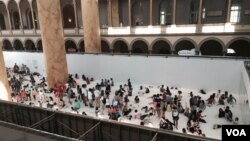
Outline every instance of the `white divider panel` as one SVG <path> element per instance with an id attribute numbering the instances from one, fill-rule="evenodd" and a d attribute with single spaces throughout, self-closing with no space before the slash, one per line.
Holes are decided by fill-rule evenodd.
<path id="1" fill-rule="evenodd" d="M 239 87 L 243 61 L 226 59 L 193 58 L 169 57 L 157 57 L 153 56 L 149 57 L 141 56 L 122 56 L 100 55 L 93 55 L 87 54 L 83 55 L 77 54 L 67 54 L 68 65 L 69 73 L 77 73 L 81 76 L 83 74 L 96 79 L 108 78 L 113 77 L 116 82 L 126 82 L 129 77 L 133 83 L 142 84 L 162 85 L 161 84 L 178 87 L 195 89 L 216 90 L 220 89 L 224 92 L 226 90 L 235 93 L 239 93 Z M 8 67 L 12 67 L 16 61 L 17 65 L 26 64 L 31 68 L 31 71 L 37 71 L 45 75 L 44 61 L 42 53 L 28 53 L 8 52 L 4 52 L 5 62 Z M 37 68 L 33 67 L 37 64 Z"/>

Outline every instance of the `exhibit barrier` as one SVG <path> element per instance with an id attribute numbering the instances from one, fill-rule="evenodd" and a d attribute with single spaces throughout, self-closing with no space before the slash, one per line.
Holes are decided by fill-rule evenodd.
<path id="1" fill-rule="evenodd" d="M 13 127 L 15 125 L 21 127 L 23 132 L 31 134 L 47 134 L 46 138 L 51 138 L 55 140 L 66 140 L 101 141 L 218 141 L 217 139 L 213 139 L 209 138 L 196 136 L 185 134 L 175 132 L 166 130 L 153 128 L 142 126 L 126 123 L 103 119 L 100 119 L 87 116 L 84 116 L 80 114 L 74 114 L 57 111 L 54 111 L 38 107 L 34 107 L 27 105 L 22 104 L 3 101 L 0 101 L 0 121 L 4 121 L 0 125 L 1 126 L 5 126 L 4 122 L 6 122 Z M 36 133 L 39 131 L 40 133 Z"/>

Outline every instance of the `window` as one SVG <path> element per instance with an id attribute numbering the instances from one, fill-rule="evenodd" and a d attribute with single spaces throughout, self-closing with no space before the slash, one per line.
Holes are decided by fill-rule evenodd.
<path id="1" fill-rule="evenodd" d="M 190 22 L 188 23 L 192 24 L 196 24 L 198 20 L 198 13 L 199 5 L 198 0 L 192 0 L 190 6 L 190 11 L 191 9 L 190 14 Z"/>
<path id="2" fill-rule="evenodd" d="M 202 10 L 202 19 L 205 19 L 206 13 L 206 9 L 204 7 Z"/>
<path id="3" fill-rule="evenodd" d="M 240 6 L 236 5 L 232 5 L 234 6 L 231 6 L 230 21 L 232 23 L 239 23 L 240 19 L 240 13 L 241 9 Z"/>
<path id="4" fill-rule="evenodd" d="M 161 25 L 165 25 L 166 23 L 166 16 L 165 11 L 161 11 L 160 15 L 161 13 L 160 18 L 160 23 Z"/>

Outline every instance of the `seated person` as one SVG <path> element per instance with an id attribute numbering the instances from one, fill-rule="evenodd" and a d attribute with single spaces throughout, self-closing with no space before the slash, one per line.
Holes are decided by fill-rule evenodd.
<path id="1" fill-rule="evenodd" d="M 160 88 L 160 92 L 163 93 L 165 91 L 164 86 L 163 84 Z"/>
<path id="2" fill-rule="evenodd" d="M 80 109 L 80 101 L 76 99 L 73 107 L 70 108 L 74 111 L 78 111 L 76 110 Z"/>
<path id="3" fill-rule="evenodd" d="M 224 99 L 224 95 L 221 95 L 218 102 L 218 105 L 225 105 Z"/>
<path id="4" fill-rule="evenodd" d="M 208 105 L 209 106 L 213 106 L 211 105 L 215 103 L 215 101 L 214 97 L 216 97 L 214 95 L 210 95 L 210 97 L 206 100 Z"/>
<path id="5" fill-rule="evenodd" d="M 121 84 L 120 87 L 118 91 L 121 92 L 126 92 L 124 88 L 123 88 Z"/>
<path id="6" fill-rule="evenodd" d="M 124 106 L 122 113 L 123 113 L 123 116 L 127 116 L 131 113 L 132 109 L 130 107 L 128 110 L 127 106 Z"/>
<path id="7" fill-rule="evenodd" d="M 232 96 L 232 95 L 231 93 L 227 99 L 227 102 L 232 105 L 232 104 L 236 103 L 236 98 Z"/>
<path id="8" fill-rule="evenodd" d="M 222 127 L 222 125 L 218 124 L 214 124 L 213 127 L 213 129 L 218 129 Z"/>
<path id="9" fill-rule="evenodd" d="M 64 103 L 63 99 L 60 99 L 59 103 L 58 101 L 58 106 L 59 110 L 63 108 L 65 105 L 65 101 Z"/>
<path id="10" fill-rule="evenodd" d="M 138 96 L 136 96 L 134 100 L 135 100 L 135 103 L 139 103 L 139 101 L 140 101 Z"/>
<path id="11" fill-rule="evenodd" d="M 109 119 L 113 119 L 115 112 L 116 114 L 116 110 L 112 105 L 108 110 Z"/>
<path id="12" fill-rule="evenodd" d="M 222 125 L 220 124 L 214 124 L 213 127 L 213 129 L 218 129 L 222 127 Z M 239 118 L 237 117 L 235 117 L 234 121 L 233 119 L 233 124 L 239 124 Z"/>
<path id="13" fill-rule="evenodd" d="M 149 88 L 146 88 L 145 91 L 146 94 L 150 93 L 150 92 Z"/>
<path id="14" fill-rule="evenodd" d="M 82 114 L 83 115 L 87 116 L 86 112 L 83 111 Z"/>
<path id="15" fill-rule="evenodd" d="M 141 110 L 145 110 L 145 113 L 149 112 L 148 111 L 148 106 L 145 106 L 141 108 Z"/>
<path id="16" fill-rule="evenodd" d="M 233 114 L 228 105 L 225 110 L 225 117 L 228 121 L 232 122 L 233 121 L 232 116 L 233 118 Z"/>
<path id="17" fill-rule="evenodd" d="M 170 122 L 167 118 L 166 120 L 165 117 L 162 117 L 160 123 L 160 128 L 162 129 L 173 130 L 174 123 Z"/>
<path id="18" fill-rule="evenodd" d="M 206 109 L 206 105 L 204 100 L 201 100 L 201 101 L 198 107 L 198 110 L 204 111 Z"/>
<path id="19" fill-rule="evenodd" d="M 48 108 L 52 109 L 55 104 L 55 102 L 54 102 L 52 97 L 50 95 L 49 99 L 50 100 L 46 102 L 49 102 L 47 104 L 47 108 Z"/>
<path id="20" fill-rule="evenodd" d="M 239 118 L 237 117 L 235 117 L 234 121 L 233 119 L 233 124 L 239 124 Z"/>
<path id="21" fill-rule="evenodd" d="M 141 112 L 140 114 L 136 108 L 134 118 L 136 118 L 140 119 L 142 115 Z"/>
<path id="22" fill-rule="evenodd" d="M 221 108 L 219 108 L 219 112 L 218 117 L 220 118 L 225 117 L 225 111 Z"/>
<path id="23" fill-rule="evenodd" d="M 140 86 L 140 88 L 138 92 L 139 97 L 140 96 L 143 96 L 144 95 L 143 86 Z"/>

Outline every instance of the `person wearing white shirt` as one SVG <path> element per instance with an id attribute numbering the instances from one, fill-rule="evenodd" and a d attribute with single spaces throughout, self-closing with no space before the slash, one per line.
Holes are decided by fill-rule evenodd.
<path id="1" fill-rule="evenodd" d="M 39 98 L 41 102 L 45 100 L 45 95 L 43 91 L 41 89 L 39 92 Z"/>
<path id="2" fill-rule="evenodd" d="M 94 93 L 95 97 L 95 101 L 96 107 L 100 107 L 100 91 L 97 89 L 95 89 Z"/>

